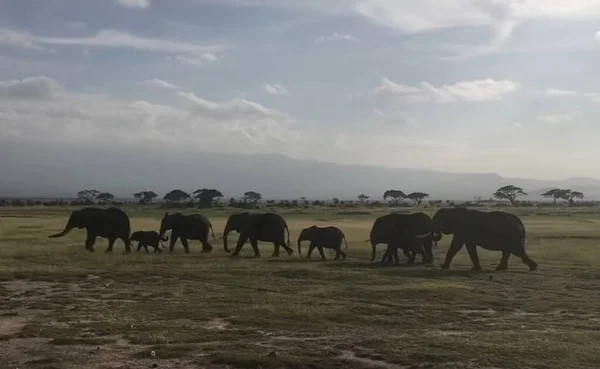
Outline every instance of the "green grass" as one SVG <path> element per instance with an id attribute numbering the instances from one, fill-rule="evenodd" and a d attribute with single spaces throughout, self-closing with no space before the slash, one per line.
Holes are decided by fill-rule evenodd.
<path id="1" fill-rule="evenodd" d="M 551 368 L 593 368 L 600 364 L 600 308 L 600 255 L 597 251 L 600 238 L 600 214 L 588 209 L 561 210 L 526 208 L 509 209 L 520 215 L 527 228 L 527 250 L 541 268 L 533 274 L 513 255 L 507 272 L 494 272 L 501 254 L 478 249 L 484 272 L 471 272 L 467 251 L 461 250 L 448 270 L 439 269 L 451 238 L 444 237 L 435 252 L 434 266 L 421 265 L 385 267 L 369 262 L 370 248 L 365 242 L 374 219 L 389 210 L 369 209 L 367 213 L 344 214 L 337 210 L 298 210 L 282 212 L 290 227 L 295 255 L 270 258 L 273 244 L 259 243 L 263 257 L 254 260 L 250 246 L 246 244 L 239 259 L 230 259 L 219 238 L 229 211 L 200 211 L 211 219 L 217 237 L 212 254 L 200 254 L 200 242 L 191 241 L 192 254 L 185 254 L 179 243 L 173 255 L 136 253 L 124 256 L 122 243 L 117 241 L 114 254 L 103 254 L 107 241 L 99 238 L 93 255 L 84 250 L 85 231 L 75 230 L 60 240 L 46 237 L 62 229 L 72 208 L 0 209 L 0 345 L 2 349 L 0 368 L 130 367 L 227 368 Z M 349 245 L 346 261 L 332 261 L 334 252 L 327 253 L 328 261 L 321 262 L 316 251 L 312 260 L 299 259 L 294 241 L 301 229 L 314 224 L 339 226 L 346 234 Z M 164 211 L 155 208 L 125 208 L 132 219 L 133 229 L 157 229 Z M 384 250 L 380 245 L 378 259 Z"/>

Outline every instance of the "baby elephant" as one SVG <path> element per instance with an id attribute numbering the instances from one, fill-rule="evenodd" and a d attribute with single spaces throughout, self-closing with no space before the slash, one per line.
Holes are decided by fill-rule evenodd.
<path id="1" fill-rule="evenodd" d="M 303 229 L 298 238 L 298 253 L 302 258 L 301 249 L 301 241 L 311 241 L 308 252 L 308 258 L 310 258 L 311 254 L 315 247 L 317 247 L 323 261 L 326 260 L 325 256 L 323 252 L 323 248 L 335 249 L 336 253 L 335 260 L 339 260 L 340 253 L 345 260 L 346 254 L 341 249 L 343 238 L 346 248 L 348 247 L 344 233 L 338 228 L 333 226 L 319 227 L 314 225 L 310 227 Z"/>
<path id="2" fill-rule="evenodd" d="M 130 241 L 138 241 L 137 251 L 139 252 L 143 246 L 148 254 L 148 246 L 154 247 L 154 253 L 161 252 L 163 251 L 159 247 L 159 242 L 164 241 L 168 241 L 168 236 L 161 240 L 159 234 L 155 231 L 137 231 L 132 233 L 130 237 Z"/>

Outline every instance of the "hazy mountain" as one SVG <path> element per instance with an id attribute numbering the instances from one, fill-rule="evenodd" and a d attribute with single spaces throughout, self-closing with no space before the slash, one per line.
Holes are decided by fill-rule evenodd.
<path id="1" fill-rule="evenodd" d="M 3 177 L 0 183 L 0 196 L 72 197 L 81 189 L 94 189 L 111 192 L 118 197 L 131 197 L 132 193 L 143 190 L 153 190 L 161 196 L 172 189 L 179 188 L 189 192 L 202 187 L 221 189 L 226 198 L 240 196 L 247 190 L 259 191 L 267 199 L 295 199 L 304 196 L 310 199 L 354 198 L 361 193 L 369 194 L 373 200 L 379 200 L 386 189 L 400 189 L 406 192 L 419 191 L 430 193 L 432 199 L 472 200 L 474 195 L 489 198 L 498 187 L 508 184 L 520 185 L 529 194 L 526 199 L 541 200 L 540 193 L 554 187 L 569 188 L 583 192 L 587 198 L 600 198 L 600 180 L 593 178 L 570 178 L 559 181 L 550 181 L 521 178 L 504 178 L 494 173 L 448 173 L 416 169 L 395 169 L 379 167 L 341 165 L 329 163 L 291 159 L 281 155 L 251 155 L 208 153 L 175 153 L 155 147 L 146 150 L 132 149 L 124 153 L 123 148 L 64 147 L 56 145 L 47 146 L 1 143 L 0 148 L 0 169 Z"/>

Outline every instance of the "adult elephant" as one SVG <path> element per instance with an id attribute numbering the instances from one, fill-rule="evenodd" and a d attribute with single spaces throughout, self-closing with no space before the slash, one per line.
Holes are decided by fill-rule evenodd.
<path id="1" fill-rule="evenodd" d="M 282 247 L 287 251 L 288 255 L 294 254 L 289 240 L 289 229 L 286 222 L 280 215 L 273 213 L 259 213 L 241 212 L 229 216 L 223 232 L 223 242 L 225 251 L 229 253 L 227 236 L 231 231 L 235 231 L 240 234 L 237 242 L 236 248 L 231 256 L 237 256 L 245 243 L 249 240 L 251 244 L 256 258 L 260 256 L 257 241 L 273 242 L 274 246 L 274 253 L 271 255 L 275 257 L 279 256 L 279 248 Z M 287 244 L 285 240 L 285 231 L 287 231 Z"/>
<path id="2" fill-rule="evenodd" d="M 480 264 L 476 248 L 478 245 L 487 250 L 502 251 L 502 258 L 495 270 L 507 270 L 509 256 L 513 254 L 521 258 L 524 263 L 529 266 L 530 271 L 536 270 L 538 266 L 527 254 L 525 250 L 525 227 L 520 218 L 512 214 L 501 211 L 487 212 L 461 207 L 439 209 L 433 216 L 433 221 L 435 228 L 445 234 L 454 234 L 444 262 L 441 266 L 444 269 L 448 269 L 453 258 L 465 244 L 473 265 L 472 270 L 481 270 Z"/>
<path id="3" fill-rule="evenodd" d="M 112 207 L 105 209 L 90 207 L 86 207 L 72 212 L 64 229 L 62 232 L 49 236 L 49 238 L 55 238 L 62 237 L 75 228 L 81 229 L 85 228 L 87 232 L 85 247 L 89 252 L 94 252 L 94 245 L 97 237 L 108 238 L 108 246 L 105 252 L 112 252 L 115 241 L 119 238 L 125 243 L 126 253 L 131 252 L 130 243 L 129 239 L 131 230 L 129 217 L 124 211 L 118 208 Z"/>
<path id="4" fill-rule="evenodd" d="M 433 263 L 433 254 L 432 245 L 441 239 L 441 233 L 435 231 L 432 220 L 427 214 L 420 212 L 406 214 L 396 213 L 384 215 L 377 218 L 372 227 L 369 240 L 372 247 L 372 256 L 371 261 L 375 260 L 376 245 L 383 243 L 389 245 L 382 260 L 383 261 L 389 256 L 396 255 L 396 264 L 397 262 L 397 249 L 401 248 L 409 260 L 409 264 L 413 264 L 417 253 L 423 254 L 423 261 L 427 264 Z"/>
<path id="5" fill-rule="evenodd" d="M 188 240 L 199 240 L 202 244 L 202 252 L 211 252 L 213 247 L 208 240 L 209 228 L 212 232 L 213 239 L 215 237 L 213 228 L 211 223 L 203 214 L 194 214 L 184 215 L 179 212 L 171 214 L 166 212 L 162 219 L 159 233 L 160 239 L 163 239 L 166 231 L 171 229 L 171 234 L 169 248 L 169 252 L 173 252 L 176 241 L 180 239 L 186 253 L 190 253 Z"/>
<path id="6" fill-rule="evenodd" d="M 346 238 L 342 230 L 337 227 L 332 226 L 320 227 L 313 225 L 313 226 L 303 229 L 300 234 L 297 241 L 298 247 L 298 253 L 300 257 L 302 257 L 301 250 L 301 241 L 310 241 L 310 244 L 308 252 L 308 259 L 316 246 L 321 256 L 322 260 L 326 260 L 323 250 L 325 248 L 334 249 L 336 252 L 335 260 L 339 260 L 340 254 L 344 260 L 347 256 L 341 249 L 342 245 L 342 241 L 344 241 L 346 248 L 348 247 Z"/>

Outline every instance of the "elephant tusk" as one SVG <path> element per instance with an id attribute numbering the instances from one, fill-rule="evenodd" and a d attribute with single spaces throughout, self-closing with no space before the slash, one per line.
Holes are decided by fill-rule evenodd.
<path id="1" fill-rule="evenodd" d="M 434 232 L 428 232 L 428 233 L 421 235 L 416 235 L 415 238 L 424 238 L 432 234 Z"/>

